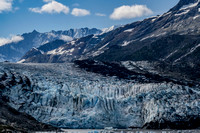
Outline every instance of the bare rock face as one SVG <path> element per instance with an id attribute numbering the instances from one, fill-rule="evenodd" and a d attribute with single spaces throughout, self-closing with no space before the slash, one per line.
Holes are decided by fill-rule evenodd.
<path id="1" fill-rule="evenodd" d="M 16 64 L 5 63 L 0 64 L 1 74 L 1 96 L 7 99 L 6 103 L 10 106 L 21 112 L 25 112 L 33 117 L 37 120 L 55 126 L 65 128 L 102 128 L 107 127 L 126 128 L 130 127 L 149 128 L 170 128 L 179 129 L 180 127 L 186 129 L 199 127 L 200 125 L 194 122 L 199 122 L 200 100 L 200 92 L 198 86 L 194 86 L 182 85 L 177 83 L 151 80 L 147 77 L 143 77 L 147 82 L 145 83 L 137 82 L 137 80 L 118 79 L 117 77 L 110 76 L 106 77 L 101 75 L 85 71 L 75 67 L 72 63 L 58 64 Z"/>

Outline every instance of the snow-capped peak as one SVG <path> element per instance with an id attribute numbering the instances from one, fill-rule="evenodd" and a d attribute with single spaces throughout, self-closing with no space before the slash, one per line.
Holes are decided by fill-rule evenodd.
<path id="1" fill-rule="evenodd" d="M 195 7 L 199 4 L 200 0 L 197 1 L 193 3 L 190 3 L 186 5 L 183 5 L 180 10 L 182 10 Z"/>
<path id="2" fill-rule="evenodd" d="M 170 10 L 171 11 L 177 11 L 185 9 L 190 8 L 197 6 L 200 1 L 198 0 L 180 0 L 177 5 Z"/>
<path id="3" fill-rule="evenodd" d="M 103 34 L 109 32 L 118 28 L 122 26 L 123 25 L 114 25 L 108 28 L 104 28 L 102 29 L 102 33 L 100 34 Z"/>

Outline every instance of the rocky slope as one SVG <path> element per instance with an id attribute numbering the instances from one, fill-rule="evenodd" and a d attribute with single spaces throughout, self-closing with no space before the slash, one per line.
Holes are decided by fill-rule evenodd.
<path id="1" fill-rule="evenodd" d="M 98 60 L 109 61 L 124 61 L 128 60 L 137 61 L 163 61 L 172 63 L 185 62 L 192 64 L 193 63 L 195 64 L 195 59 L 199 58 L 198 52 L 199 48 L 199 18 L 199 12 L 200 2 L 197 0 L 193 0 L 189 1 L 181 0 L 177 5 L 168 12 L 162 15 L 146 19 L 142 21 L 133 23 L 125 26 L 114 31 L 109 35 L 100 43 L 96 46 L 100 49 L 103 45 L 102 53 L 94 58 Z M 194 60 L 190 60 L 193 58 Z M 199 65 L 199 59 L 198 63 Z"/>
<path id="2" fill-rule="evenodd" d="M 19 42 L 11 43 L 1 46 L 0 47 L 0 61 L 9 60 L 7 61 L 12 61 L 16 62 L 17 61 L 28 51 L 32 48 L 34 47 L 38 47 L 42 45 L 58 39 L 64 40 L 66 42 L 73 40 L 73 39 L 82 37 L 87 36 L 93 34 L 100 34 L 102 31 L 98 29 L 94 28 L 92 29 L 86 28 L 83 28 L 79 29 L 73 29 L 62 31 L 52 31 L 44 33 L 40 33 L 35 30 L 33 32 L 29 33 L 25 33 L 20 36 L 21 38 L 21 40 Z"/>
<path id="3" fill-rule="evenodd" d="M 96 45 L 97 44 L 109 33 L 103 33 L 105 34 L 96 35 L 92 35 L 78 39 L 76 39 L 61 46 L 57 48 L 48 50 L 49 51 L 45 51 L 40 48 L 44 46 L 42 46 L 38 48 L 34 48 L 29 51 L 24 55 L 20 61 L 22 63 L 30 62 L 34 63 L 57 63 L 70 62 L 73 60 L 79 59 L 82 58 L 87 58 L 88 54 L 88 52 L 92 50 Z M 60 43 L 55 43 L 54 46 L 59 44 Z"/>
<path id="4" fill-rule="evenodd" d="M 83 44 L 88 43 L 86 44 L 93 47 L 77 54 L 76 53 L 76 46 L 78 49 L 80 45 L 80 41 L 71 42 L 75 46 L 71 46 L 70 44 L 62 46 L 55 50 L 47 53 L 38 57 L 31 57 L 24 62 L 39 62 L 40 58 L 44 57 L 48 60 L 45 62 L 52 62 L 52 59 L 49 57 L 53 57 L 57 58 L 53 62 L 64 62 L 77 59 L 81 59 L 92 58 L 96 60 L 107 61 L 125 61 L 129 60 L 136 61 L 161 61 L 166 63 L 175 64 L 179 63 L 180 64 L 187 63 L 184 65 L 195 67 L 199 66 L 200 61 L 199 59 L 200 55 L 198 53 L 200 47 L 199 43 L 200 23 L 199 25 L 200 15 L 199 11 L 200 5 L 200 1 L 196 0 L 180 0 L 180 2 L 173 8 L 168 11 L 168 12 L 161 15 L 145 19 L 145 20 L 136 22 L 122 26 L 106 34 L 103 38 L 101 36 L 99 41 L 91 42 L 87 40 L 93 40 L 93 38 L 99 38 L 99 36 L 88 36 L 87 39 L 82 39 Z"/>
<path id="5" fill-rule="evenodd" d="M 37 48 L 34 48 L 30 50 L 23 56 L 19 62 L 25 62 L 46 63 L 56 63 L 54 62 L 61 63 L 66 62 L 78 59 L 84 59 L 91 55 L 87 53 L 92 50 L 96 45 L 104 39 L 104 37 L 112 31 L 121 26 L 121 25 L 118 26 L 112 26 L 109 28 L 102 29 L 102 30 L 101 34 L 97 35 L 98 34 L 92 35 L 91 35 L 81 38 L 75 39 L 72 41 L 68 43 L 65 43 L 65 44 L 58 41 L 54 41 L 41 46 Z"/>
<path id="6" fill-rule="evenodd" d="M 192 129 L 200 128 L 200 78 L 199 43 L 200 45 L 199 30 L 199 12 L 200 0 L 181 0 L 178 4 L 168 12 L 162 15 L 150 18 L 120 27 L 115 30 L 99 35 L 92 35 L 71 41 L 64 45 L 59 42 L 55 42 L 49 43 L 48 47 L 43 46 L 33 49 L 26 54 L 20 62 L 40 62 L 41 64 L 26 64 L 0 63 L 0 77 L 1 95 L 6 98 L 5 103 L 20 112 L 24 112 L 33 117 L 38 121 L 58 127 L 67 128 L 102 128 L 107 127 L 126 128 L 130 127 L 134 128 L 177 129 Z M 41 62 L 48 62 L 53 64 L 43 64 Z M 63 63 L 63 62 L 75 61 L 73 63 Z M 56 64 L 57 62 L 62 64 Z"/>
<path id="7" fill-rule="evenodd" d="M 126 128 L 130 127 L 149 128 L 164 128 L 187 129 L 200 127 L 199 123 L 200 99 L 199 85 L 194 85 L 190 86 L 186 84 L 180 84 L 176 82 L 167 81 L 163 81 L 157 78 L 141 74 L 141 79 L 137 78 L 130 80 L 122 77 L 120 80 L 118 75 L 103 76 L 98 74 L 88 72 L 75 67 L 72 63 L 56 64 L 22 64 L 0 63 L 1 75 L 1 95 L 7 98 L 7 104 L 19 111 L 24 112 L 32 116 L 37 120 L 54 126 L 66 128 L 102 128 L 107 127 Z M 131 73 L 130 76 L 134 76 L 136 75 Z M 126 73 L 127 70 L 122 72 Z"/>
<path id="8" fill-rule="evenodd" d="M 27 113 L 21 113 L 14 109 L 9 106 L 4 100 L 6 100 L 6 97 L 3 97 L 0 102 L 0 132 L 19 132 L 42 131 L 59 131 L 59 129 L 55 127 L 45 124 L 41 123 L 36 120 L 31 116 L 26 114 Z"/>
<path id="9" fill-rule="evenodd" d="M 87 36 L 87 37 L 75 40 L 65 45 L 63 45 L 58 48 L 38 55 L 30 56 L 27 58 L 24 57 L 22 61 L 25 62 L 39 62 L 37 63 L 45 62 L 62 63 L 76 60 L 91 59 L 106 62 L 110 62 L 115 61 L 119 62 L 123 61 L 146 62 L 150 63 L 155 69 L 159 70 L 160 75 L 167 75 L 176 77 L 180 77 L 183 79 L 192 80 L 196 82 L 200 82 L 200 39 L 199 35 L 200 31 L 199 27 L 200 13 L 199 11 L 200 7 L 200 0 L 180 0 L 178 4 L 167 12 L 162 15 L 145 19 L 145 20 L 136 22 L 119 27 L 118 28 L 107 33 L 96 36 Z"/>

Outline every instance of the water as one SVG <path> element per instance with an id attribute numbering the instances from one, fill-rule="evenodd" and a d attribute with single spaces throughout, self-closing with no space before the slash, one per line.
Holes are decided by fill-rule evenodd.
<path id="1" fill-rule="evenodd" d="M 67 133 L 200 133 L 200 130 L 146 130 L 134 129 L 126 130 L 128 129 L 122 130 L 118 129 L 116 130 L 112 129 L 114 130 L 109 130 L 101 129 L 97 130 L 93 129 L 63 129 L 62 132 Z M 35 132 L 38 133 L 50 133 L 48 132 Z M 52 133 L 54 132 L 49 132 Z"/>

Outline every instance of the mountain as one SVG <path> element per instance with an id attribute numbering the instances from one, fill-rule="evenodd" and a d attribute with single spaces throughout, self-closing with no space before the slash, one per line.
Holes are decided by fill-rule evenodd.
<path id="1" fill-rule="evenodd" d="M 161 15 L 145 19 L 146 20 L 136 22 L 122 26 L 110 32 L 99 42 L 95 44 L 94 48 L 87 52 L 90 57 L 93 57 L 94 53 L 97 53 L 95 59 L 107 60 L 111 61 L 130 60 L 136 60 L 133 58 L 125 58 L 130 56 L 136 51 L 138 51 L 147 46 L 154 45 L 151 43 L 154 43 L 160 39 L 166 40 L 164 39 L 173 35 L 199 35 L 200 29 L 199 30 L 200 25 L 199 20 L 200 20 L 199 7 L 199 1 L 195 0 L 191 1 L 181 0 L 176 6 L 168 11 L 168 12 Z M 171 47 L 174 47 L 174 51 L 172 49 L 166 52 L 165 53 L 165 57 L 179 48 L 178 47 L 171 45 Z M 197 43 L 192 46 L 191 45 L 190 50 L 196 46 L 198 47 Z M 183 53 L 178 56 L 177 55 L 177 59 L 187 53 Z M 183 47 L 187 44 L 182 44 Z M 188 49 L 184 52 L 186 52 L 190 49 Z M 107 58 L 108 55 L 111 58 Z M 123 58 L 121 53 L 123 53 Z M 56 50 L 60 52 L 62 51 Z M 177 42 L 180 43 L 182 42 Z M 165 59 L 160 59 L 163 60 Z"/>
<path id="2" fill-rule="evenodd" d="M 41 47 L 33 48 L 26 53 L 20 60 L 19 62 L 22 63 L 28 62 L 43 63 L 50 63 L 59 62 L 59 63 L 73 60 L 83 58 L 81 59 L 85 58 L 84 59 L 88 57 L 88 51 L 91 51 L 99 42 L 103 40 L 106 35 L 120 26 L 110 26 L 112 27 L 102 29 L 102 32 L 99 34 L 95 34 L 84 37 L 83 38 L 75 39 L 73 41 L 66 43 L 62 43 L 62 42 L 58 40 L 39 46 Z M 38 51 L 40 51 L 40 54 L 38 54 Z M 37 52 L 35 53 L 35 55 L 33 51 Z"/>
<path id="3" fill-rule="evenodd" d="M 146 19 L 140 22 L 136 22 L 125 26 L 114 31 L 101 42 L 96 47 L 99 48 L 106 45 L 104 53 L 96 57 L 96 59 L 104 60 L 111 60 L 115 61 L 122 60 L 136 60 L 136 58 L 132 58 L 135 53 L 146 47 L 149 47 L 155 43 L 160 40 L 166 40 L 165 38 L 169 37 L 173 35 L 183 35 L 182 39 L 185 35 L 191 37 L 188 35 L 193 35 L 198 37 L 200 31 L 199 26 L 200 28 L 199 19 L 200 21 L 199 14 L 199 2 L 193 3 L 187 3 L 180 1 L 177 5 L 168 12 L 162 15 Z M 175 42 L 169 42 L 171 50 L 166 51 L 166 49 L 160 49 L 161 51 L 155 51 L 155 53 L 160 52 L 165 53 L 165 57 L 176 51 L 181 50 L 176 46 Z M 189 48 L 184 52 L 175 58 L 177 59 L 183 56 L 193 48 L 198 47 L 198 43 L 195 44 L 191 44 L 190 48 Z M 187 43 L 179 42 L 182 40 L 177 38 L 176 42 L 182 47 L 186 47 Z M 160 45 L 166 45 L 160 42 L 159 41 Z M 164 56 L 159 60 L 164 60 Z M 153 49 L 149 49 L 150 52 Z M 142 56 L 145 57 L 145 55 Z"/>
<path id="4" fill-rule="evenodd" d="M 124 25 L 114 25 L 112 26 L 111 27 L 102 29 L 102 33 L 101 34 L 107 33 L 116 29 Z"/>
<path id="5" fill-rule="evenodd" d="M 34 62 L 33 59 L 35 58 L 40 59 L 36 61 L 39 62 L 44 62 L 46 60 L 50 60 L 43 57 L 43 59 L 39 57 L 42 55 L 46 52 L 53 50 L 57 48 L 62 45 L 66 44 L 66 42 L 62 40 L 56 40 L 51 42 L 50 42 L 40 46 L 37 48 L 34 47 L 25 54 L 19 62 L 18 60 L 18 63 L 25 62 L 25 59 L 30 60 L 31 58 L 33 63 Z"/>
<path id="6" fill-rule="evenodd" d="M 180 0 L 179 3 L 169 11 L 176 11 L 176 10 L 180 10 L 183 6 L 184 8 L 188 6 L 193 6 L 194 3 L 196 5 L 197 2 L 198 2 L 199 0 Z M 186 6 L 184 7 L 184 6 Z"/>
<path id="7" fill-rule="evenodd" d="M 155 67 L 166 74 L 171 71 L 174 73 L 184 73 L 184 76 L 189 77 L 193 79 L 197 78 L 200 79 L 198 75 L 200 71 L 196 72 L 200 66 L 200 35 L 199 37 L 200 29 L 200 11 L 199 13 L 200 5 L 200 0 L 180 0 L 178 4 L 167 12 L 161 15 L 145 19 L 141 21 L 136 22 L 119 27 L 116 29 L 106 33 L 99 36 L 88 36 L 71 42 L 58 48 L 40 55 L 38 59 L 37 56 L 31 57 L 28 59 L 24 59 L 24 62 L 40 62 L 42 58 L 45 58 L 45 62 L 64 62 L 77 60 L 90 59 L 109 62 L 115 61 L 119 62 L 124 61 L 140 61 L 157 62 L 151 64 L 157 64 L 153 67 Z M 101 38 L 97 41 L 93 42 L 94 38 Z M 193 73 L 196 77 L 191 77 L 189 73 Z M 87 47 L 87 49 L 82 50 L 82 47 L 78 47 L 81 46 Z M 173 74 L 176 76 L 178 74 Z"/>
<path id="8" fill-rule="evenodd" d="M 98 35 L 90 35 L 82 38 L 76 39 L 75 39 L 72 41 L 64 44 L 64 46 L 62 42 L 59 43 L 58 41 L 50 42 L 51 45 L 53 43 L 52 47 L 53 46 L 59 46 L 61 43 L 61 46 L 56 48 L 46 49 L 44 51 L 43 46 L 44 48 L 46 44 L 41 46 L 37 48 L 34 48 L 27 52 L 22 58 L 19 62 L 23 62 L 24 63 L 28 62 L 43 63 L 59 63 L 68 62 L 77 59 L 83 58 L 87 58 L 88 51 L 91 51 L 100 41 L 104 39 L 104 37 L 110 32 L 106 33 L 105 31 L 105 33 Z M 48 44 L 47 47 L 52 46 Z"/>
<path id="9" fill-rule="evenodd" d="M 122 129 L 132 128 L 153 129 L 200 129 L 200 74 L 199 55 L 200 51 L 199 20 L 199 11 L 200 1 L 194 0 L 190 1 L 182 0 L 165 14 L 129 24 L 108 32 L 96 35 L 91 35 L 73 40 L 73 41 L 63 44 L 62 40 L 56 40 L 32 49 L 24 55 L 21 62 L 36 62 L 34 63 L 12 63 L 4 62 L 0 63 L 0 85 L 1 89 L 0 94 L 4 99 L 5 104 L 19 112 L 26 113 L 40 122 L 60 128 L 89 129 L 103 129 L 106 127 L 110 127 Z"/>
<path id="10" fill-rule="evenodd" d="M 92 29 L 86 28 L 82 28 L 80 29 L 72 29 L 64 31 L 53 31 L 44 33 L 40 33 L 35 30 L 33 32 L 29 33 L 22 34 L 20 37 L 23 39 L 18 42 L 15 42 L 3 45 L 4 46 L 0 46 L 0 57 L 1 61 L 2 61 L 6 60 L 15 62 L 19 60 L 24 54 L 32 48 L 34 47 L 38 47 L 44 44 L 48 43 L 52 41 L 59 40 L 57 39 L 63 40 L 66 42 L 73 40 L 73 39 L 82 37 L 87 36 L 93 34 L 100 34 L 102 31 L 98 29 L 94 28 Z"/>

